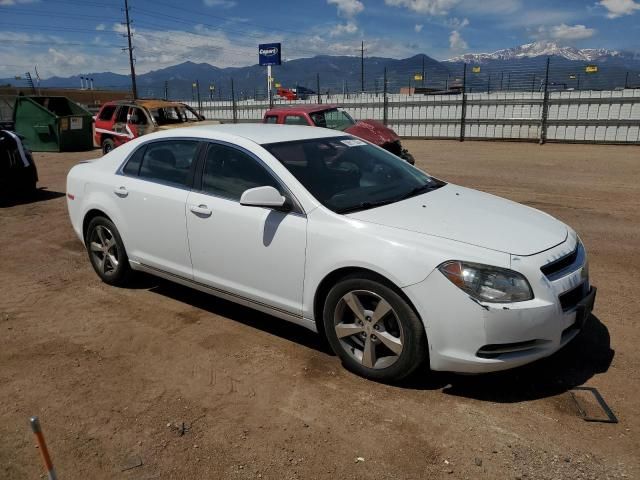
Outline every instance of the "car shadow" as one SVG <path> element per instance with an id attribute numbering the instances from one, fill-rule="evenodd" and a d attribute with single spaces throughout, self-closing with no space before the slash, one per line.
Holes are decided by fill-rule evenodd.
<path id="1" fill-rule="evenodd" d="M 528 365 L 507 371 L 475 375 L 465 375 L 446 372 L 431 372 L 426 365 L 406 379 L 393 385 L 399 389 L 422 390 L 441 390 L 444 394 L 497 403 L 514 403 L 556 396 L 588 382 L 594 375 L 608 371 L 616 352 L 611 349 L 608 329 L 595 315 L 591 315 L 580 333 L 565 347 L 551 356 Z M 229 319 L 331 356 L 335 355 L 323 337 L 300 326 L 255 310 L 181 285 L 146 274 L 137 274 L 127 288 L 147 289 L 152 292 Z"/>
<path id="2" fill-rule="evenodd" d="M 136 275 L 136 279 L 131 284 L 131 288 L 145 288 L 152 292 L 195 307 L 216 315 L 224 317 L 245 325 L 279 337 L 325 354 L 334 355 L 330 348 L 321 336 L 303 327 L 258 311 L 182 285 L 148 275 Z"/>
<path id="3" fill-rule="evenodd" d="M 8 197 L 0 197 L 0 208 L 4 208 L 52 200 L 65 196 L 65 193 L 44 189 L 46 188 L 40 188 L 29 195 L 15 195 Z"/>
<path id="4" fill-rule="evenodd" d="M 565 347 L 551 356 L 528 365 L 507 371 L 476 375 L 464 375 L 440 372 L 419 372 L 399 386 L 412 389 L 441 389 L 445 394 L 486 401 L 501 403 L 514 403 L 550 397 L 564 393 L 573 388 L 584 384 L 596 374 L 603 373 L 609 369 L 615 354 L 610 345 L 610 336 L 607 328 L 596 316 L 591 315 L 581 332 Z"/>

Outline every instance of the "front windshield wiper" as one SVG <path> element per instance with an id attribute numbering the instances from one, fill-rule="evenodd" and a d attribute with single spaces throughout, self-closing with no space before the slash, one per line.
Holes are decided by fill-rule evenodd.
<path id="1" fill-rule="evenodd" d="M 377 207 L 393 203 L 395 203 L 398 199 L 390 199 L 392 200 L 387 200 L 375 202 L 364 201 L 356 205 L 351 206 L 336 210 L 336 213 L 342 214 L 351 213 L 359 211 L 366 210 Z"/>
<path id="2" fill-rule="evenodd" d="M 441 187 L 446 183 L 443 182 L 439 182 L 435 183 L 430 183 L 419 186 L 414 188 L 405 194 L 398 198 L 393 201 L 398 201 L 406 199 L 437 189 Z"/>

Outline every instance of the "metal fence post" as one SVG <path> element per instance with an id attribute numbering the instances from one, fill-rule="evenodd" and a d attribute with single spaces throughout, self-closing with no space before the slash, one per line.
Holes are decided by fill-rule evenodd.
<path id="1" fill-rule="evenodd" d="M 387 89 L 388 91 L 387 82 L 387 69 L 385 66 L 384 70 L 383 87 L 383 124 L 386 126 L 388 122 L 388 108 Z"/>
<path id="2" fill-rule="evenodd" d="M 203 113 L 201 99 L 200 93 L 200 89 L 199 80 L 196 80 L 197 99 L 198 111 L 201 116 Z"/>
<path id="3" fill-rule="evenodd" d="M 320 80 L 319 73 L 317 73 L 316 76 L 317 97 L 317 103 L 319 104 L 323 103 L 321 101 L 320 84 Z"/>
<path id="4" fill-rule="evenodd" d="M 237 113 L 235 96 L 234 81 L 232 77 L 231 82 L 231 88 L 232 106 L 232 110 L 233 124 L 237 123 Z"/>
<path id="5" fill-rule="evenodd" d="M 545 143 L 547 138 L 547 131 L 549 102 L 549 98 L 548 83 L 549 79 L 550 57 L 547 58 L 545 77 L 544 89 L 543 104 L 542 103 L 541 122 L 540 135 L 539 144 L 541 145 Z"/>
<path id="6" fill-rule="evenodd" d="M 466 94 L 466 77 L 467 63 L 464 64 L 463 77 L 462 97 L 461 106 L 461 111 L 460 132 L 460 136 L 459 141 L 463 142 L 465 138 L 466 114 L 467 95 Z"/>

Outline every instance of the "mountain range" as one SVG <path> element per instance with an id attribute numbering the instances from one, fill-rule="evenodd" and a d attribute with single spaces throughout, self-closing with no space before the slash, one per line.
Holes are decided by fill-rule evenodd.
<path id="1" fill-rule="evenodd" d="M 461 78 L 464 63 L 470 64 L 467 80 L 473 91 L 496 88 L 499 80 L 503 87 L 519 90 L 539 88 L 539 84 L 544 75 L 546 60 L 550 58 L 550 81 L 565 88 L 609 89 L 629 85 L 640 85 L 640 54 L 601 49 L 578 49 L 549 42 L 536 42 L 490 53 L 465 54 L 441 62 L 422 54 L 403 59 L 376 57 L 365 58 L 365 89 L 369 91 L 382 91 L 384 71 L 386 67 L 389 92 L 397 92 L 403 86 L 424 84 L 414 76 L 425 70 L 425 86 L 442 89 Z M 141 97 L 164 97 L 166 87 L 169 98 L 184 99 L 195 97 L 194 82 L 199 83 L 201 98 L 230 99 L 232 78 L 237 98 L 264 96 L 266 89 L 266 68 L 258 65 L 221 68 L 208 64 L 187 61 L 181 64 L 137 75 L 138 92 Z M 303 86 L 316 91 L 319 82 L 321 92 L 355 92 L 361 89 L 360 57 L 320 55 L 312 58 L 293 59 L 273 68 L 274 81 L 284 87 Z M 95 88 L 126 89 L 130 87 L 130 76 L 103 71 L 82 76 L 93 78 Z M 41 81 L 41 87 L 81 87 L 80 75 L 67 77 L 52 77 Z M 599 65 L 598 75 L 582 74 L 588 64 Z M 0 84 L 16 84 L 14 79 L 0 79 Z"/>
<path id="2" fill-rule="evenodd" d="M 569 46 L 562 46 L 555 42 L 547 41 L 539 41 L 522 45 L 517 47 L 499 50 L 492 53 L 469 53 L 445 60 L 445 62 L 450 63 L 463 62 L 480 64 L 489 62 L 493 60 L 519 60 L 525 58 L 546 57 L 550 57 L 562 58 L 570 61 L 593 62 L 599 62 L 606 61 L 610 59 L 633 60 L 640 61 L 640 56 L 636 55 L 632 53 L 606 49 L 579 49 Z"/>

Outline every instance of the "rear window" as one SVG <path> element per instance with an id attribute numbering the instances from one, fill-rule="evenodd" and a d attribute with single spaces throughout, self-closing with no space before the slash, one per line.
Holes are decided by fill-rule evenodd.
<path id="1" fill-rule="evenodd" d="M 101 110 L 98 118 L 101 120 L 109 120 L 112 118 L 116 108 L 116 106 L 110 105 L 103 107 L 103 109 Z"/>
<path id="2" fill-rule="evenodd" d="M 148 144 L 144 153 L 139 171 L 139 177 L 171 185 L 180 186 L 188 186 L 189 182 L 189 175 L 196 153 L 198 145 L 198 141 L 184 140 L 168 140 Z"/>
<path id="3" fill-rule="evenodd" d="M 266 116 L 265 121 L 265 123 L 269 123 L 273 124 L 277 123 L 277 116 Z"/>
<path id="4" fill-rule="evenodd" d="M 307 121 L 304 117 L 296 115 L 287 115 L 285 118 L 284 123 L 290 125 L 308 125 Z"/>

